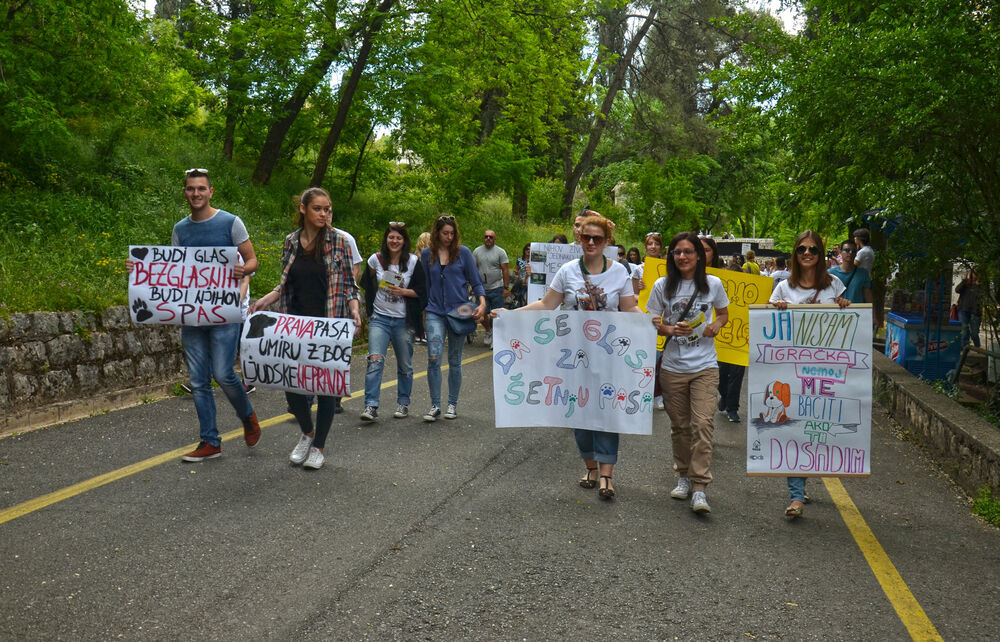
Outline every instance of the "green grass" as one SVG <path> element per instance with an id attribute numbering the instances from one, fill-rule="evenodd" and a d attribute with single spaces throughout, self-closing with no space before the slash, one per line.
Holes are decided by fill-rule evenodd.
<path id="1" fill-rule="evenodd" d="M 984 485 L 980 490 L 977 498 L 973 500 L 973 511 L 991 524 L 996 526 L 1000 526 L 1000 498 L 994 498 L 989 488 Z"/>
<path id="2" fill-rule="evenodd" d="M 268 186 L 251 184 L 252 162 L 223 160 L 218 146 L 189 131 L 118 131 L 79 133 L 73 143 L 73 157 L 46 166 L 47 174 L 30 180 L 0 165 L 0 317 L 23 311 L 101 310 L 126 303 L 127 285 L 124 264 L 129 244 L 169 244 L 173 225 L 189 212 L 182 195 L 184 168 L 209 167 L 215 194 L 211 204 L 239 215 L 246 223 L 261 265 L 252 283 L 252 295 L 259 296 L 278 284 L 283 237 L 296 228 L 295 196 L 306 186 L 307 173 L 293 166 L 275 173 Z M 391 177 L 378 186 L 360 190 L 348 203 L 333 189 L 334 225 L 354 234 L 365 257 L 378 250 L 388 220 L 406 221 L 414 245 L 419 232 L 429 230 L 435 217 L 449 209 L 436 202 L 426 180 L 413 172 Z M 571 222 L 545 222 L 545 213 L 535 209 L 557 207 L 552 195 L 537 190 L 528 222 L 513 218 L 509 197 L 485 196 L 472 211 L 458 217 L 463 243 L 472 249 L 481 243 L 484 230 L 496 230 L 499 245 L 507 250 L 512 268 L 525 242 L 550 240 L 556 233 L 570 234 Z M 622 225 L 618 234 L 629 237 Z M 553 185 L 542 185 L 550 193 Z"/>

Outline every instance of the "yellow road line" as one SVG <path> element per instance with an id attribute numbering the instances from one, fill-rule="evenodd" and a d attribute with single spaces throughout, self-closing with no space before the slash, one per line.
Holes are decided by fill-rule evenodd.
<path id="1" fill-rule="evenodd" d="M 0 525 L 7 522 L 62 501 L 181 457 L 198 444 L 194 443 L 127 466 L 21 503 L 0 511 Z M 289 420 L 293 418 L 291 414 L 286 413 L 260 422 L 261 429 Z M 243 430 L 240 428 L 221 435 L 221 440 L 225 442 L 243 436 Z M 463 360 L 462 364 L 468 364 L 493 355 L 490 351 Z M 393 380 L 383 383 L 381 390 L 396 385 L 397 381 Z M 426 370 L 414 374 L 414 379 L 426 376 Z M 441 371 L 447 370 L 449 366 L 443 365 Z"/>
<path id="2" fill-rule="evenodd" d="M 843 519 L 868 563 L 872 571 L 912 639 L 921 641 L 944 640 L 938 632 L 902 578 L 838 478 L 822 478 Z"/>

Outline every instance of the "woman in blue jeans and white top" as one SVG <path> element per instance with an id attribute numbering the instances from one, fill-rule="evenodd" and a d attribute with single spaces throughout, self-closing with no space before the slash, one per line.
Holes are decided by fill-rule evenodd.
<path id="1" fill-rule="evenodd" d="M 611 221 L 592 211 L 580 221 L 579 239 L 583 250 L 583 258 L 565 263 L 556 274 L 542 298 L 517 310 L 554 310 L 562 306 L 576 310 L 605 310 L 629 312 L 640 312 L 631 279 L 625 267 L 616 261 L 610 261 L 602 254 L 612 237 Z M 579 429 L 573 431 L 580 455 L 586 465 L 586 475 L 577 483 L 590 490 L 600 485 L 599 494 L 602 499 L 612 499 L 615 495 L 612 480 L 613 469 L 618 457 L 619 433 Z"/>
<path id="2" fill-rule="evenodd" d="M 779 309 L 784 310 L 790 304 L 825 304 L 836 303 L 842 308 L 850 306 L 850 300 L 841 297 L 845 290 L 844 282 L 828 273 L 824 244 L 820 236 L 814 231 L 808 230 L 801 233 L 796 239 L 793 251 L 791 274 L 787 279 L 778 283 L 772 293 L 769 302 Z M 809 501 L 805 492 L 806 477 L 787 477 L 787 483 L 791 501 L 784 514 L 795 519 L 803 514 L 803 505 Z"/>
<path id="3" fill-rule="evenodd" d="M 674 467 L 678 475 L 678 482 L 670 497 L 683 500 L 691 497 L 691 509 L 697 513 L 711 512 L 706 493 L 707 486 L 712 480 L 710 469 L 713 451 L 714 417 L 719 373 L 714 338 L 728 321 L 728 298 L 720 278 L 706 274 L 706 254 L 701 240 L 694 232 L 684 232 L 674 236 L 667 251 L 667 275 L 654 282 L 646 308 L 654 317 L 652 321 L 658 332 L 668 338 L 664 347 L 659 375 L 667 412 L 670 418 Z"/>
<path id="4" fill-rule="evenodd" d="M 441 415 L 441 362 L 446 337 L 448 342 L 449 385 L 448 405 L 443 418 L 454 420 L 457 416 L 457 405 L 462 379 L 461 364 L 465 335 L 456 333 L 448 320 L 449 313 L 455 313 L 459 306 L 469 306 L 467 284 L 471 286 L 479 302 L 471 315 L 478 323 L 486 313 L 485 291 L 471 251 L 460 243 L 460 236 L 454 215 L 441 215 L 434 221 L 430 246 L 422 251 L 421 259 L 427 282 L 427 305 L 425 311 L 425 327 L 428 345 L 428 364 L 427 375 L 431 406 L 423 417 L 424 421 L 433 422 Z"/>
<path id="5" fill-rule="evenodd" d="M 410 252 L 410 239 L 404 222 L 390 222 L 384 234 L 380 251 L 369 256 L 361 281 L 369 320 L 369 351 L 365 381 L 365 407 L 360 416 L 362 420 L 373 421 L 377 418 L 383 370 L 388 346 L 392 344 L 397 366 L 397 405 L 394 418 L 407 418 L 413 379 L 412 358 L 414 333 L 421 327 L 420 318 L 426 297 L 424 270 L 417 256 Z"/>

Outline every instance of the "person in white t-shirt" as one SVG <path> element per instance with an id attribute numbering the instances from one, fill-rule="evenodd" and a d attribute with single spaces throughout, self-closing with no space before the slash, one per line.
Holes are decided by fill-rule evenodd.
<path id="1" fill-rule="evenodd" d="M 383 236 L 381 250 L 369 257 L 360 285 L 365 291 L 365 300 L 369 322 L 369 350 L 365 383 L 365 407 L 359 418 L 365 421 L 377 420 L 383 370 L 388 348 L 391 343 L 395 355 L 397 370 L 397 405 L 393 417 L 407 418 L 413 381 L 412 359 L 414 335 L 421 325 L 422 301 L 426 300 L 425 273 L 418 257 L 410 252 L 410 239 L 404 222 L 389 222 Z"/>
<path id="2" fill-rule="evenodd" d="M 728 299 L 721 280 L 717 277 L 706 274 L 706 256 L 700 238 L 694 232 L 681 232 L 672 239 L 667 251 L 667 276 L 659 278 L 652 287 L 646 310 L 654 314 L 653 323 L 659 333 L 667 337 L 659 375 L 667 412 L 670 418 L 674 465 L 679 477 L 677 485 L 671 492 L 671 497 L 681 500 L 691 496 L 691 509 L 697 513 L 711 512 L 705 491 L 712 478 L 710 470 L 716 399 L 719 376 L 714 338 L 728 321 Z"/>
<path id="3" fill-rule="evenodd" d="M 780 309 L 786 309 L 789 304 L 825 304 L 836 303 L 842 308 L 850 305 L 850 301 L 841 296 L 845 290 L 843 282 L 828 273 L 826 264 L 824 243 L 819 235 L 814 231 L 806 230 L 797 237 L 793 251 L 790 276 L 776 285 L 768 302 Z M 809 501 L 805 491 L 806 477 L 788 477 L 787 481 L 791 502 L 785 510 L 785 516 L 796 518 L 802 516 L 804 504 Z"/>
<path id="4" fill-rule="evenodd" d="M 578 236 L 583 248 L 583 257 L 564 264 L 557 272 L 543 297 L 516 310 L 554 310 L 560 307 L 577 310 L 640 312 L 628 273 L 620 263 L 608 260 L 603 254 L 612 234 L 611 222 L 594 211 L 581 220 Z M 583 488 L 592 489 L 599 486 L 600 498 L 611 500 L 615 495 L 612 480 L 613 469 L 618 457 L 619 433 L 578 429 L 573 430 L 579 451 L 588 472 L 578 483 Z M 495 319 L 498 311 L 492 313 Z"/>
<path id="5" fill-rule="evenodd" d="M 651 258 L 663 258 L 663 243 L 661 234 L 658 232 L 649 232 L 646 236 L 645 245 L 646 257 Z M 640 262 L 637 269 L 632 270 L 632 278 L 636 296 L 645 286 L 643 282 L 644 262 Z"/>

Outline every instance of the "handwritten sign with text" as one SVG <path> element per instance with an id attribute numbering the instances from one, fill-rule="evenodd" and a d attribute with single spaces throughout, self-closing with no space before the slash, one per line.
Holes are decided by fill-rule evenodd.
<path id="1" fill-rule="evenodd" d="M 250 316 L 245 323 L 240 349 L 242 373 L 248 384 L 300 393 L 327 396 L 350 397 L 350 370 L 351 350 L 355 327 L 352 319 L 308 317 L 268 312 L 259 312 Z"/>
<path id="2" fill-rule="evenodd" d="M 233 275 L 233 268 L 241 261 L 236 247 L 129 246 L 129 257 L 135 266 L 129 275 L 128 298 L 131 317 L 135 324 L 164 324 L 198 326 L 238 323 L 242 320 L 239 282 Z"/>
<path id="3" fill-rule="evenodd" d="M 819 476 L 869 476 L 871 471 L 870 457 L 872 364 L 871 305 L 855 305 L 842 309 L 835 305 L 793 305 L 783 312 L 769 306 L 750 306 L 747 466 L 748 475 Z"/>
<path id="4" fill-rule="evenodd" d="M 651 434 L 655 369 L 655 332 L 648 315 L 632 313 L 551 310 L 504 312 L 495 320 L 493 343 L 495 417 L 496 427 L 559 426 L 631 434 Z"/>
<path id="5" fill-rule="evenodd" d="M 531 243 L 529 261 L 531 268 L 527 293 L 527 303 L 541 299 L 545 294 L 554 276 L 565 263 L 580 259 L 583 254 L 582 246 L 577 245 L 550 243 Z M 603 253 L 611 261 L 617 260 L 617 248 L 613 246 L 607 246 Z"/>

